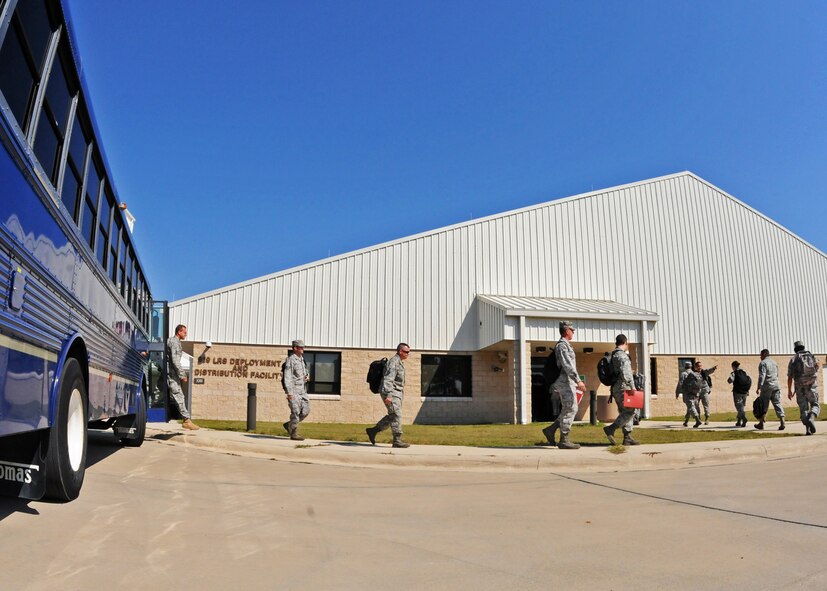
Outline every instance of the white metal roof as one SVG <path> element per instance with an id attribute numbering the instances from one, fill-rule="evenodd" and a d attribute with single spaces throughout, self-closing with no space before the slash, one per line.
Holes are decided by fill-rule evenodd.
<path id="1" fill-rule="evenodd" d="M 479 315 L 503 313 L 495 306 L 474 305 L 478 294 L 516 294 L 521 301 L 510 309 L 518 310 L 534 299 L 550 301 L 610 302 L 659 317 L 651 335 L 655 354 L 749 354 L 766 347 L 775 352 L 791 351 L 793 340 L 803 340 L 813 352 L 827 353 L 827 255 L 752 208 L 691 173 L 686 172 L 574 196 L 442 228 L 312 263 L 171 303 L 171 322 L 187 324 L 193 340 L 236 343 L 283 344 L 302 337 L 308 345 L 367 349 L 392 348 L 402 340 L 421 350 L 476 350 L 482 343 Z M 597 313 L 604 304 L 585 310 Z"/>
<path id="2" fill-rule="evenodd" d="M 506 316 L 517 316 L 554 318 L 563 317 L 567 319 L 604 319 L 648 321 L 658 321 L 658 314 L 616 302 L 605 300 L 571 299 L 540 297 L 510 296 L 492 295 L 477 295 L 478 298 L 504 310 Z"/>

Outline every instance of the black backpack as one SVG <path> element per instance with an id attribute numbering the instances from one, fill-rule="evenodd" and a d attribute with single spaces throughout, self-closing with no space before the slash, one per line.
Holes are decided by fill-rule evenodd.
<path id="1" fill-rule="evenodd" d="M 734 374 L 733 385 L 733 391 L 741 393 L 749 392 L 752 384 L 752 381 L 749 375 L 742 369 L 737 369 Z"/>
<path id="2" fill-rule="evenodd" d="M 555 350 L 553 347 L 550 354 L 546 360 L 543 369 L 543 376 L 547 390 L 559 377 L 561 372 L 556 360 Z"/>
<path id="3" fill-rule="evenodd" d="M 764 417 L 768 410 L 769 403 L 770 402 L 757 395 L 753 402 L 753 414 L 755 418 L 759 420 Z"/>
<path id="4" fill-rule="evenodd" d="M 614 356 L 614 352 L 609 356 L 603 356 L 597 364 L 597 372 L 599 380 L 603 385 L 612 386 L 617 380 L 617 376 L 614 370 L 612 362 Z"/>
<path id="5" fill-rule="evenodd" d="M 288 393 L 288 390 L 286 382 L 286 370 L 287 362 L 286 360 L 282 363 L 281 368 L 281 384 L 283 389 L 285 393 Z"/>
<path id="6" fill-rule="evenodd" d="M 381 389 L 381 386 L 387 363 L 387 357 L 371 362 L 367 375 L 366 381 L 369 385 L 370 391 L 374 393 L 379 393 Z"/>
<path id="7" fill-rule="evenodd" d="M 690 395 L 695 395 L 699 394 L 702 388 L 702 381 L 703 377 L 694 371 L 690 371 L 685 377 L 682 385 L 684 392 Z"/>

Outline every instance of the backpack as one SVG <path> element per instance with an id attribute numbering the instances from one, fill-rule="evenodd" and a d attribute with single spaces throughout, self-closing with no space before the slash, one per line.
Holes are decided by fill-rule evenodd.
<path id="1" fill-rule="evenodd" d="M 286 372 L 287 362 L 286 360 L 282 363 L 281 368 L 281 384 L 283 389 L 285 393 L 288 393 L 288 390 L 286 382 Z"/>
<path id="2" fill-rule="evenodd" d="M 386 365 L 388 360 L 387 357 L 371 362 L 367 374 L 366 381 L 369 385 L 370 391 L 374 393 L 379 393 L 381 389 L 381 386 L 385 371 Z"/>
<path id="3" fill-rule="evenodd" d="M 700 393 L 702 386 L 701 381 L 703 378 L 694 371 L 690 371 L 685 377 L 682 385 L 684 392 L 690 395 L 696 395 Z"/>
<path id="4" fill-rule="evenodd" d="M 753 402 L 753 414 L 755 418 L 759 420 L 764 417 L 768 409 L 769 401 L 764 400 L 761 396 L 756 396 Z"/>
<path id="5" fill-rule="evenodd" d="M 740 393 L 749 392 L 752 384 L 752 381 L 749 375 L 742 369 L 738 369 L 734 374 L 733 385 L 733 390 Z"/>
<path id="6" fill-rule="evenodd" d="M 550 354 L 546 360 L 543 369 L 543 376 L 546 387 L 546 389 L 550 388 L 553 383 L 559 378 L 561 372 L 556 360 L 555 350 L 553 347 Z"/>
<path id="7" fill-rule="evenodd" d="M 633 375 L 634 389 L 636 390 L 643 391 L 645 388 L 645 375 L 638 373 L 634 373 Z"/>
<path id="8" fill-rule="evenodd" d="M 610 386 L 614 385 L 618 377 L 613 367 L 614 352 L 609 356 L 603 356 L 597 364 L 597 374 L 600 381 L 603 385 Z"/>
<path id="9" fill-rule="evenodd" d="M 813 354 L 808 351 L 802 351 L 796 354 L 796 358 L 793 362 L 793 376 L 801 382 L 806 383 L 816 381 L 819 366 Z"/>

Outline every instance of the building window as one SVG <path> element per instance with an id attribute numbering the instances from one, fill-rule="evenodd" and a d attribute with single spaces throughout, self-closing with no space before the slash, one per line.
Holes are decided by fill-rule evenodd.
<path id="1" fill-rule="evenodd" d="M 337 352 L 317 352 L 305 351 L 303 356 L 308 369 L 310 379 L 307 390 L 308 394 L 332 394 L 337 395 L 341 393 L 341 353 Z M 287 355 L 293 355 L 292 349 Z"/>
<path id="2" fill-rule="evenodd" d="M 658 393 L 658 389 L 657 358 L 653 357 L 650 360 L 650 368 L 651 394 L 655 395 Z"/>
<path id="3" fill-rule="evenodd" d="M 472 397 L 472 356 L 456 355 L 422 355 L 421 360 L 421 396 L 440 397 Z"/>
<path id="4" fill-rule="evenodd" d="M 695 359 L 694 357 L 678 357 L 678 374 L 682 373 L 685 369 L 684 364 L 689 363 L 691 367 L 694 367 Z"/>

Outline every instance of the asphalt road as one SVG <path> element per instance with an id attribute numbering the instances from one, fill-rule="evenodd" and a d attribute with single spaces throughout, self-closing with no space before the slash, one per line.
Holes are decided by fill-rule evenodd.
<path id="1" fill-rule="evenodd" d="M 232 455 L 149 440 L 139 449 L 120 448 L 109 435 L 95 435 L 90 450 L 91 463 L 80 499 L 68 504 L 0 499 L 0 590 L 70 589 L 390 589 L 572 589 L 606 590 L 643 589 L 827 589 L 827 568 L 822 557 L 827 539 L 827 508 L 823 472 L 826 456 L 725 466 L 610 474 L 486 473 L 344 467 L 290 463 Z"/>

